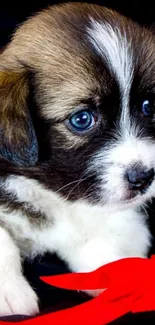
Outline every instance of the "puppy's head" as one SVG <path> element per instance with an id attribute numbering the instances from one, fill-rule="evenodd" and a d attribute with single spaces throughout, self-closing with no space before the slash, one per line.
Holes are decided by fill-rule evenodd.
<path id="1" fill-rule="evenodd" d="M 11 42 L 1 55 L 0 62 L 0 132 L 1 136 L 0 147 L 1 161 L 5 159 L 10 162 L 12 170 L 37 179 L 53 191 L 57 191 L 69 199 L 74 200 L 80 199 L 103 205 L 121 206 L 138 205 L 145 202 L 155 194 L 155 45 L 154 34 L 112 11 L 95 5 L 81 4 L 76 3 L 50 7 L 27 21 L 17 30 Z"/>

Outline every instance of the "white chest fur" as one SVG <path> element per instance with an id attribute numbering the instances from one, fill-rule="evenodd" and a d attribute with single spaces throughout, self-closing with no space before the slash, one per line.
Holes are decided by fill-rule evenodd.
<path id="1" fill-rule="evenodd" d="M 35 211 L 39 211 L 45 214 L 47 218 L 45 223 L 33 223 L 24 215 L 18 211 L 18 213 L 14 212 L 10 213 L 1 206 L 0 219 L 13 235 L 19 248 L 23 254 L 30 257 L 47 252 L 56 252 L 69 266 L 74 271 L 90 271 L 110 261 L 125 257 L 134 256 L 146 257 L 151 240 L 144 214 L 131 209 L 109 212 L 102 208 L 97 206 L 92 206 L 80 201 L 72 203 L 64 200 L 58 195 L 42 187 L 38 182 L 21 177 L 9 177 L 4 186 L 5 190 L 16 195 L 19 201 L 31 206 Z"/>

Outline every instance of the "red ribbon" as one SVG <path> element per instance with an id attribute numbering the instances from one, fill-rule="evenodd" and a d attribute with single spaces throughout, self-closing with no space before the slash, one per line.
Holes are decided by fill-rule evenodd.
<path id="1" fill-rule="evenodd" d="M 71 325 L 105 325 L 129 312 L 135 313 L 137 312 L 150 311 L 155 310 L 155 301 L 154 297 L 155 287 L 155 258 L 153 255 L 151 259 L 137 258 L 128 258 L 107 264 L 92 272 L 88 273 L 74 273 L 63 275 L 40 277 L 43 281 L 51 285 L 62 288 L 72 290 L 86 290 L 105 289 L 99 296 L 87 302 L 74 307 L 40 316 L 20 322 L 16 322 L 16 324 L 22 323 L 24 325 L 36 325 L 49 324 L 58 325 L 62 324 Z M 14 322 L 8 322 L 0 321 L 0 324 L 7 324 L 14 325 Z"/>

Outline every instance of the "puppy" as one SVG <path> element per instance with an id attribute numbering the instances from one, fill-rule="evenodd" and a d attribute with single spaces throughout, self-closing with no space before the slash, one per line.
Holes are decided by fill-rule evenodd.
<path id="1" fill-rule="evenodd" d="M 22 274 L 22 261 L 26 258 L 32 259 L 37 255 L 42 255 L 46 252 L 55 253 L 67 264 L 72 272 L 89 272 L 108 262 L 127 257 L 147 257 L 151 242 L 151 238 L 145 208 L 155 194 L 155 38 L 152 31 L 142 27 L 111 10 L 96 5 L 69 3 L 50 7 L 29 19 L 17 29 L 11 41 L 0 56 L 0 249 L 0 315 L 17 314 L 35 315 L 39 310 L 37 296 Z"/>

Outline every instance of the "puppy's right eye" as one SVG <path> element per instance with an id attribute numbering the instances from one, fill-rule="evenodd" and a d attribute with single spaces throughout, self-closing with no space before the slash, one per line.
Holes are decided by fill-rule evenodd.
<path id="1" fill-rule="evenodd" d="M 71 126 L 77 130 L 82 131 L 84 131 L 88 129 L 93 126 L 94 122 L 94 118 L 91 112 L 87 110 L 83 111 L 81 111 L 76 113 L 70 118 L 70 122 Z"/>
<path id="2" fill-rule="evenodd" d="M 155 109 L 154 105 L 154 101 L 146 99 L 146 101 L 145 99 L 142 103 L 142 111 L 145 116 L 152 116 L 154 112 L 154 107 Z"/>
<path id="3" fill-rule="evenodd" d="M 88 109 L 84 109 L 74 113 L 74 114 L 71 115 L 67 123 L 68 126 L 70 130 L 79 135 L 84 134 L 88 131 L 92 129 L 96 124 L 98 120 L 98 118 L 92 111 Z"/>

